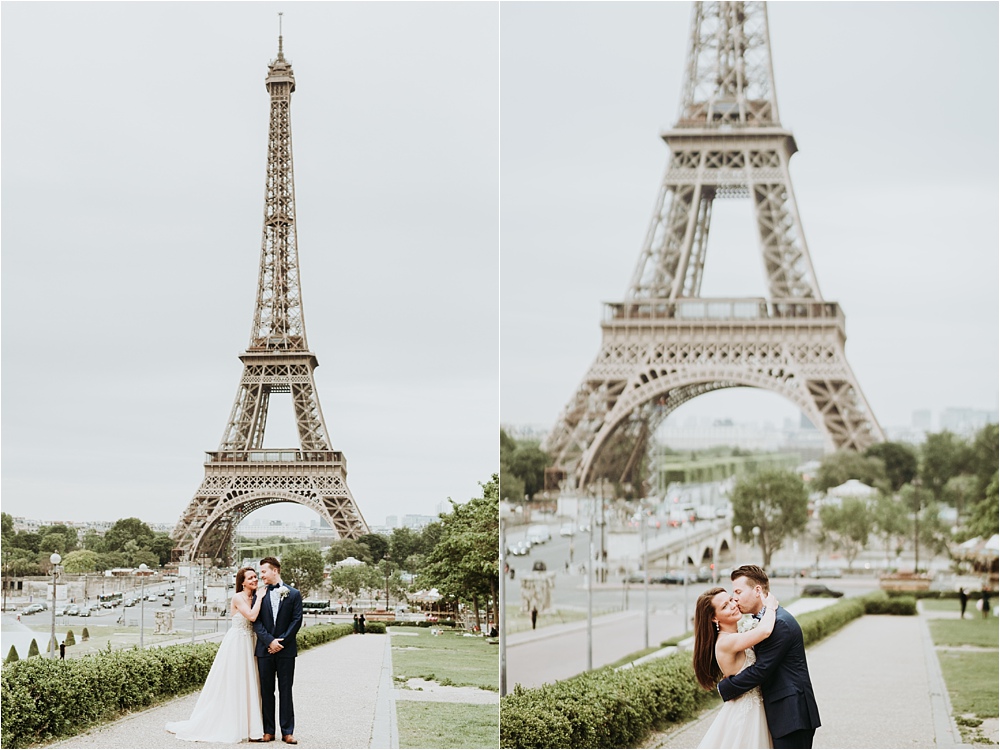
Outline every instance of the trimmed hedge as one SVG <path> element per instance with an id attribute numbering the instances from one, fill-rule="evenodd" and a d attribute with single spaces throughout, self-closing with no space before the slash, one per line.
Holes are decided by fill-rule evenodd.
<path id="1" fill-rule="evenodd" d="M 123 714 L 201 688 L 209 672 L 218 648 L 217 642 L 171 646 L 140 651 L 136 648 L 116 651 L 105 651 L 69 660 L 33 659 L 6 664 L 0 673 L 0 701 L 3 705 L 3 718 L 0 745 L 5 748 L 22 747 L 80 733 L 90 725 L 115 719 Z M 296 639 L 299 650 L 306 650 L 353 633 L 353 624 L 338 623 L 301 628 Z"/>
<path id="2" fill-rule="evenodd" d="M 607 667 L 538 688 L 526 689 L 518 686 L 500 701 L 500 748 L 606 748 L 635 747 L 652 729 L 689 718 L 713 699 L 713 694 L 700 688 L 696 682 L 689 654 L 681 653 L 641 664 L 627 670 L 614 670 Z"/>
<path id="3" fill-rule="evenodd" d="M 4 663 L 10 663 L 19 661 L 19 657 L 16 650 L 15 646 L 11 645 L 10 649 Z"/>
<path id="4" fill-rule="evenodd" d="M 70 646 L 75 645 L 76 643 L 75 637 L 72 630 L 68 630 L 64 641 L 67 647 Z"/>
<path id="5" fill-rule="evenodd" d="M 695 679 L 690 653 L 683 652 L 618 671 L 607 667 L 537 688 L 526 689 L 518 686 L 500 701 L 501 748 L 615 748 L 640 746 L 650 732 L 694 717 L 699 710 L 716 699 L 716 693 L 701 688 Z M 868 596 L 844 599 L 826 608 L 805 613 L 796 618 L 802 630 L 805 646 L 813 645 L 865 614 L 916 614 L 915 602 L 912 598 L 891 598 L 879 592 Z"/>

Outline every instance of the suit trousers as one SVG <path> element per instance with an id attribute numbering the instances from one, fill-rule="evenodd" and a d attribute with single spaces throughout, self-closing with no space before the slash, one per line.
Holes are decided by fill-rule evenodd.
<path id="1" fill-rule="evenodd" d="M 275 698 L 274 694 L 275 680 L 277 678 L 279 702 L 279 724 L 282 737 L 294 734 L 294 712 L 292 696 L 292 688 L 294 677 L 295 657 L 280 657 L 269 655 L 264 657 L 257 657 L 260 682 L 263 733 L 275 735 Z"/>
<path id="2" fill-rule="evenodd" d="M 773 748 L 810 749 L 813 747 L 813 740 L 816 729 L 802 729 L 781 737 L 772 737 Z"/>

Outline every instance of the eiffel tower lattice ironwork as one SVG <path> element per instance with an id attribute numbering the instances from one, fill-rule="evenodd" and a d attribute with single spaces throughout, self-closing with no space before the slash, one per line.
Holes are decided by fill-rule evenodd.
<path id="1" fill-rule="evenodd" d="M 173 531 L 175 561 L 189 561 L 201 556 L 224 558 L 234 529 L 246 514 L 273 503 L 292 502 L 309 507 L 327 521 L 340 538 L 355 538 L 369 530 L 348 487 L 345 455 L 339 451 L 331 450 L 313 376 L 318 360 L 308 347 L 302 305 L 296 235 L 290 104 L 295 85 L 291 63 L 285 59 L 280 34 L 277 58 L 269 65 L 265 85 L 271 97 L 264 220 L 256 304 L 249 347 L 241 357 L 243 372 L 229 421 L 218 450 L 207 454 L 204 480 Z M 298 448 L 265 448 L 263 444 L 270 394 L 290 392 L 300 443 Z"/>
<path id="2" fill-rule="evenodd" d="M 770 390 L 791 400 L 826 436 L 827 449 L 862 449 L 885 438 L 845 357 L 845 318 L 838 304 L 822 298 L 807 248 L 789 174 L 789 162 L 797 147 L 792 133 L 780 125 L 775 92 L 766 9 L 764 2 L 695 2 L 679 118 L 673 128 L 661 134 L 671 152 L 652 220 L 624 302 L 605 304 L 601 349 L 543 446 L 556 457 L 548 485 L 561 481 L 567 489 L 582 489 L 599 478 L 628 481 L 653 431 L 670 412 L 689 400 L 718 389 L 745 386 Z M 767 281 L 769 298 L 721 299 L 701 297 L 700 291 L 714 201 L 728 198 L 751 199 Z"/>

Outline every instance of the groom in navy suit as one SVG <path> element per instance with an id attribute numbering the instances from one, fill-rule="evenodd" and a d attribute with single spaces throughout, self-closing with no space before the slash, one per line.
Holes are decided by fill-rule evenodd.
<path id="1" fill-rule="evenodd" d="M 784 609 L 778 606 L 773 633 L 755 647 L 756 663 L 735 675 L 724 679 L 717 686 L 724 701 L 734 699 L 756 686 L 760 686 L 768 725 L 772 738 L 774 748 L 812 748 L 815 731 L 820 725 L 818 709 L 814 696 L 806 660 L 802 632 L 796 620 Z M 763 613 L 763 599 L 769 591 L 769 581 L 765 572 L 756 565 L 744 565 L 732 571 L 733 597 L 744 614 L 751 614 L 758 619 Z"/>
<path id="2" fill-rule="evenodd" d="M 297 745 L 294 735 L 294 715 L 292 691 L 297 650 L 295 637 L 302 624 L 302 598 L 297 590 L 282 583 L 280 573 L 280 563 L 275 557 L 266 557 L 260 561 L 260 580 L 267 585 L 266 590 L 261 586 L 256 594 L 264 597 L 254 628 L 257 638 L 255 654 L 257 661 L 261 691 L 263 739 L 250 741 L 269 742 L 275 739 L 274 683 L 277 678 L 280 706 L 279 722 L 283 742 Z"/>

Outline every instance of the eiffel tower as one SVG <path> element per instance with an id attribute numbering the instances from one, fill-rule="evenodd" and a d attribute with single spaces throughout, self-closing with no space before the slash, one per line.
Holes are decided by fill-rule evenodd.
<path id="1" fill-rule="evenodd" d="M 270 95 L 270 113 L 264 221 L 256 304 L 249 347 L 241 356 L 243 373 L 226 430 L 217 451 L 207 453 L 204 479 L 174 530 L 173 560 L 184 563 L 198 557 L 227 558 L 233 531 L 245 515 L 273 503 L 292 502 L 311 508 L 330 524 L 340 538 L 356 538 L 369 530 L 348 487 L 346 459 L 341 451 L 331 450 L 313 376 L 318 357 L 308 349 L 302 305 L 296 235 L 290 104 L 295 85 L 291 64 L 283 56 L 283 40 L 279 32 L 277 59 L 269 64 L 265 85 Z M 270 394 L 290 392 L 300 443 L 299 448 L 265 448 L 263 444 Z"/>
<path id="2" fill-rule="evenodd" d="M 654 213 L 624 301 L 605 304 L 601 349 L 543 445 L 556 457 L 546 485 L 581 490 L 599 479 L 636 483 L 636 468 L 651 435 L 670 412 L 691 399 L 719 389 L 744 386 L 772 390 L 795 404 L 825 436 L 826 448 L 861 450 L 885 438 L 845 357 L 845 317 L 838 303 L 823 300 L 808 252 L 789 173 L 789 159 L 798 150 L 793 134 L 780 125 L 774 84 L 766 8 L 763 2 L 695 2 L 679 117 L 674 127 L 662 134 L 671 152 Z M 757 224 L 757 242 L 767 276 L 768 298 L 705 298 L 700 293 L 713 206 L 719 199 L 750 199 Z"/>

